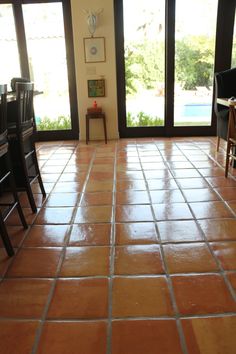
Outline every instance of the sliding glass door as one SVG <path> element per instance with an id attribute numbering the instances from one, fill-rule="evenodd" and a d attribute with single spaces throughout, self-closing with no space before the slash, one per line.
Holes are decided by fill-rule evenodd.
<path id="1" fill-rule="evenodd" d="M 66 53 L 62 4 L 60 3 L 32 4 L 23 5 L 23 17 L 24 21 L 30 73 L 31 80 L 35 82 L 35 89 L 43 93 L 39 95 L 35 96 L 34 102 L 36 122 L 38 131 L 61 130 L 71 130 L 71 121 L 70 106 L 68 84 L 68 77 Z"/>
<path id="2" fill-rule="evenodd" d="M 116 54 L 117 64 L 119 129 L 121 137 L 205 135 L 214 135 L 216 127 L 213 105 L 214 85 L 214 72 L 230 67 L 229 58 L 231 47 L 229 38 L 232 34 L 232 18 L 231 13 L 236 4 L 232 0 L 229 4 L 222 0 L 137 0 L 134 5 L 130 0 L 114 0 L 115 14 Z M 222 53 L 223 42 L 225 47 Z"/>
<path id="3" fill-rule="evenodd" d="M 1 75 L 1 82 L 3 78 L 9 83 L 12 77 L 25 77 L 34 82 L 35 90 L 39 92 L 34 99 L 35 116 L 37 128 L 37 136 L 39 140 L 68 139 L 79 138 L 77 99 L 75 76 L 75 69 L 73 43 L 70 1 L 65 0 L 59 1 L 42 1 L 24 0 L 0 5 L 0 46 L 1 52 L 0 63 L 0 67 L 3 72 Z"/>
<path id="4" fill-rule="evenodd" d="M 175 76 L 174 99 L 174 126 L 211 126 L 214 67 L 216 27 L 217 15 L 217 2 L 214 0 L 176 0 L 175 35 Z"/>
<path id="5" fill-rule="evenodd" d="M 10 83 L 13 76 L 17 77 L 21 76 L 20 61 L 18 50 L 14 19 L 13 12 L 13 8 L 11 4 L 0 4 L 0 65 L 0 80 L 2 84 L 8 84 L 8 90 L 11 90 Z"/>
<path id="6" fill-rule="evenodd" d="M 135 7 L 132 1 L 128 0 L 123 0 L 124 26 L 125 69 L 126 93 L 126 121 L 127 127 L 137 127 L 164 126 L 164 121 L 165 65 L 165 0 L 139 0 L 135 1 Z"/>

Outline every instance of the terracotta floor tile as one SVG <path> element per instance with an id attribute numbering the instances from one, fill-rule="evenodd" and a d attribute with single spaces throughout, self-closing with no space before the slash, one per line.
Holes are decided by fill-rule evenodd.
<path id="1" fill-rule="evenodd" d="M 236 188 L 228 187 L 220 187 L 215 189 L 225 201 L 236 201 Z"/>
<path id="2" fill-rule="evenodd" d="M 41 225 L 48 224 L 69 224 L 71 221 L 74 209 L 74 208 L 69 207 L 53 208 L 49 207 L 47 208 L 42 208 L 39 213 L 35 221 L 35 224 Z"/>
<path id="3" fill-rule="evenodd" d="M 19 215 L 17 209 L 14 209 L 13 211 L 7 219 L 6 221 L 6 225 L 9 226 L 22 226 L 21 219 L 20 221 Z M 34 221 L 36 217 L 36 214 L 32 212 L 31 208 L 22 208 L 26 221 L 27 224 L 29 225 L 33 224 Z"/>
<path id="4" fill-rule="evenodd" d="M 26 248 L 20 250 L 14 257 L 13 263 L 11 265 L 7 273 L 7 277 L 52 277 L 56 276 L 58 265 L 61 255 L 61 248 Z"/>
<path id="5" fill-rule="evenodd" d="M 150 179 L 148 180 L 147 181 L 148 187 L 150 191 L 155 190 L 167 190 L 178 189 L 178 187 L 174 179 Z"/>
<path id="6" fill-rule="evenodd" d="M 175 177 L 179 176 L 180 177 L 200 177 L 200 175 L 194 168 L 193 164 L 187 161 L 170 161 L 167 163 L 172 172 Z M 181 173 L 177 170 L 180 170 L 184 173 Z M 187 170 L 193 170 L 189 172 Z"/>
<path id="7" fill-rule="evenodd" d="M 91 172 L 89 176 L 90 181 L 93 180 L 98 180 L 102 181 L 107 180 L 113 180 L 114 174 L 113 170 L 112 172 L 108 172 L 104 171 L 106 172 Z"/>
<path id="8" fill-rule="evenodd" d="M 6 252 L 5 248 L 0 248 L 0 277 L 4 276 L 4 275 L 6 272 L 9 266 L 12 261 L 12 258 L 9 257 Z"/>
<path id="9" fill-rule="evenodd" d="M 218 187 L 236 187 L 236 181 L 230 178 L 220 177 L 211 177 L 207 178 L 207 180 L 212 186 L 217 188 Z"/>
<path id="10" fill-rule="evenodd" d="M 81 192 L 83 187 L 83 184 L 84 183 L 76 181 L 78 182 L 57 182 L 56 186 L 53 189 L 53 193 L 76 193 Z"/>
<path id="11" fill-rule="evenodd" d="M 137 274 L 159 274 L 164 273 L 160 252 L 160 249 L 158 245 L 133 245 L 131 246 L 117 246 L 115 254 L 115 274 L 123 275 L 128 274 L 128 275 Z"/>
<path id="12" fill-rule="evenodd" d="M 36 332 L 39 326 L 39 321 L 21 321 L 7 320 L 5 321 L 0 321 L 0 335 L 1 347 L 0 352 L 7 354 L 24 354 L 32 352 Z"/>
<path id="13" fill-rule="evenodd" d="M 159 170 L 151 171 L 146 170 L 145 169 L 144 174 L 147 180 L 154 179 L 160 179 L 164 180 L 165 179 L 169 179 L 173 177 L 169 170 L 164 169 L 166 170 Z"/>
<path id="14" fill-rule="evenodd" d="M 21 226 L 7 226 L 7 229 L 9 237 L 14 248 L 15 247 L 19 247 L 24 238 L 27 231 Z M 2 239 L 0 239 L 0 247 L 3 247 Z"/>
<path id="15" fill-rule="evenodd" d="M 116 195 L 116 204 L 150 204 L 150 202 L 148 194 L 146 191 L 135 191 L 131 190 L 129 191 L 117 192 Z"/>
<path id="16" fill-rule="evenodd" d="M 230 283 L 235 291 L 236 293 L 236 272 L 231 272 L 227 273 L 227 278 L 229 279 Z"/>
<path id="17" fill-rule="evenodd" d="M 174 221 L 166 221 L 158 222 L 157 226 L 159 231 L 160 237 L 162 242 L 190 242 L 199 241 L 203 240 L 202 234 L 195 221 L 191 220 L 187 220 L 185 221 L 181 220 L 178 220 Z"/>
<path id="18" fill-rule="evenodd" d="M 74 222 L 77 223 L 106 223 L 111 222 L 111 215 L 112 207 L 110 206 L 91 206 L 87 207 L 78 207 L 77 210 Z"/>
<path id="19" fill-rule="evenodd" d="M 206 237 L 209 241 L 232 240 L 236 240 L 236 219 L 222 219 L 214 220 L 210 219 L 208 220 L 199 220 L 199 224 L 204 233 Z"/>
<path id="20" fill-rule="evenodd" d="M 49 293 L 51 285 L 51 280 L 41 279 L 6 279 L 0 283 L 0 301 L 1 305 L 0 310 L 0 316 L 3 318 L 41 318 Z"/>
<path id="21" fill-rule="evenodd" d="M 187 162 L 175 162 L 171 164 L 172 172 L 173 176 L 176 178 L 200 178 L 201 176 L 197 170 L 195 169 L 193 169 L 193 165 Z M 187 166 L 189 167 L 186 167 Z"/>
<path id="22" fill-rule="evenodd" d="M 134 223 L 116 224 L 116 244 L 120 245 L 131 244 L 152 244 L 158 242 L 156 231 L 154 223 L 147 222 L 145 223 Z"/>
<path id="23" fill-rule="evenodd" d="M 200 189 L 201 188 L 197 189 L 185 189 L 184 188 L 183 193 L 188 203 L 189 202 L 195 202 L 214 201 L 219 200 L 219 198 L 218 196 L 212 189 L 208 188 Z"/>
<path id="24" fill-rule="evenodd" d="M 182 352 L 176 324 L 174 320 L 132 320 L 126 321 L 120 320 L 112 321 L 112 354 L 122 354 L 120 353 L 137 354 L 181 354 Z"/>
<path id="25" fill-rule="evenodd" d="M 84 183 L 86 175 L 86 173 L 85 172 L 82 172 L 78 173 L 65 173 L 61 174 L 59 179 L 58 182 L 79 182 L 79 184 L 80 184 Z"/>
<path id="26" fill-rule="evenodd" d="M 160 204 L 167 203 L 174 203 L 185 202 L 185 201 L 180 190 L 164 190 L 162 191 L 150 191 L 151 199 L 153 204 L 160 203 Z"/>
<path id="27" fill-rule="evenodd" d="M 105 192 L 98 192 L 88 193 L 84 193 L 82 196 L 81 206 L 85 206 L 108 205 L 112 205 L 112 199 L 113 197 L 112 192 L 108 192 L 104 191 Z"/>
<path id="28" fill-rule="evenodd" d="M 210 354 L 222 353 L 227 354 L 231 354 L 235 352 L 236 344 L 235 330 L 236 326 L 236 316 L 226 316 L 228 317 L 204 318 L 200 318 L 186 319 L 182 320 L 182 324 L 186 340 L 187 348 L 191 354 L 205 353 Z"/>
<path id="29" fill-rule="evenodd" d="M 173 313 L 167 282 L 165 277 L 127 277 L 129 278 L 121 277 L 116 277 L 113 281 L 113 317 L 152 317 L 173 315 Z"/>
<path id="30" fill-rule="evenodd" d="M 153 218 L 150 206 L 148 205 L 124 205 L 120 206 L 116 206 L 116 222 L 136 222 L 149 221 L 153 221 Z"/>
<path id="31" fill-rule="evenodd" d="M 39 208 L 41 208 L 44 203 L 46 202 L 47 198 L 43 197 L 44 196 L 40 193 L 36 193 L 33 195 L 35 202 L 36 206 Z M 19 195 L 20 205 L 21 203 L 22 208 L 30 208 L 30 205 L 27 194 L 25 193 L 23 193 Z"/>
<path id="32" fill-rule="evenodd" d="M 85 279 L 59 279 L 57 282 L 54 294 L 48 311 L 47 318 L 52 319 L 75 319 L 104 318 L 108 316 L 108 279 Z"/>
<path id="33" fill-rule="evenodd" d="M 152 170 L 167 169 L 167 167 L 164 162 L 158 162 L 152 161 L 154 162 L 146 163 L 142 163 L 141 165 L 144 171 L 145 170 Z"/>
<path id="34" fill-rule="evenodd" d="M 89 192 L 108 191 L 112 191 L 113 189 L 113 181 L 111 180 L 112 181 L 107 180 L 103 181 L 97 180 L 89 180 L 86 186 L 86 190 L 87 194 Z"/>
<path id="35" fill-rule="evenodd" d="M 47 200 L 45 204 L 46 207 L 72 207 L 76 205 L 80 195 L 79 193 L 51 193 Z"/>
<path id="36" fill-rule="evenodd" d="M 228 202 L 228 203 L 230 207 L 233 211 L 235 214 L 236 212 L 236 202 L 235 201 L 231 202 L 232 201 Z"/>
<path id="37" fill-rule="evenodd" d="M 178 276 L 173 276 L 172 279 L 176 300 L 179 311 L 182 315 L 211 314 L 221 313 L 226 312 L 234 312 L 236 309 L 236 304 L 231 295 L 225 283 L 223 278 L 219 275 L 215 274 L 206 275 Z"/>
<path id="38" fill-rule="evenodd" d="M 156 220 L 162 221 L 163 220 L 176 220 L 193 219 L 193 217 L 189 208 L 187 204 L 185 203 L 173 203 L 171 204 L 154 204 L 153 207 L 155 215 Z"/>
<path id="39" fill-rule="evenodd" d="M 236 270 L 236 241 L 231 241 L 233 242 L 215 242 L 210 244 L 211 247 L 216 256 L 220 262 L 224 270 Z"/>
<path id="40" fill-rule="evenodd" d="M 111 230 L 111 225 L 109 224 L 84 224 L 80 225 L 73 225 L 73 226 L 70 237 L 69 245 L 72 246 L 101 246 L 108 245 L 110 244 Z"/>
<path id="41" fill-rule="evenodd" d="M 206 218 L 228 218 L 233 217 L 233 215 L 223 202 L 219 201 L 214 201 L 216 202 L 207 202 L 191 203 L 189 204 L 194 214 L 197 219 Z"/>
<path id="42" fill-rule="evenodd" d="M 82 321 L 84 322 L 46 322 L 44 325 L 42 335 L 40 340 L 39 347 L 37 354 L 46 354 L 52 353 L 63 354 L 67 353 L 74 354 L 102 354 L 106 353 L 106 347 L 107 325 L 106 321 L 97 321 L 99 322 L 92 321 L 88 322 Z"/>
<path id="43" fill-rule="evenodd" d="M 123 179 L 134 180 L 138 179 L 139 181 L 139 179 L 143 180 L 144 179 L 143 172 L 141 171 L 121 171 L 119 172 L 118 170 L 116 177 L 118 180 Z"/>
<path id="44" fill-rule="evenodd" d="M 192 243 L 188 244 L 169 244 L 164 246 L 164 250 L 165 258 L 169 273 L 177 273 L 200 272 L 198 273 L 204 272 L 219 271 L 218 267 L 206 244 L 202 243 Z"/>
<path id="45" fill-rule="evenodd" d="M 117 191 L 132 190 L 146 190 L 146 185 L 144 180 L 136 180 L 130 181 L 122 180 L 118 180 L 117 182 L 116 189 Z"/>
<path id="46" fill-rule="evenodd" d="M 67 248 L 65 258 L 60 273 L 62 277 L 77 277 L 82 276 L 109 275 L 109 259 L 110 247 L 73 247 L 71 248 Z"/>
<path id="47" fill-rule="evenodd" d="M 180 178 L 176 179 L 177 184 L 183 189 L 199 189 L 208 188 L 209 186 L 205 180 L 203 179 L 205 178 Z"/>
<path id="48" fill-rule="evenodd" d="M 217 177 L 224 176 L 224 170 L 219 168 L 220 167 L 213 167 L 209 168 L 199 168 L 198 170 L 200 174 L 204 177 Z"/>
<path id="49" fill-rule="evenodd" d="M 68 235 L 70 228 L 68 225 L 33 225 L 28 234 L 25 240 L 24 239 L 23 247 L 43 247 L 64 246 L 68 237 Z"/>

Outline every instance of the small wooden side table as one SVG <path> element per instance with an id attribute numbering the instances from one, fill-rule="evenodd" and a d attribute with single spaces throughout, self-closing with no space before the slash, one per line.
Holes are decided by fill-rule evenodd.
<path id="1" fill-rule="evenodd" d="M 89 138 L 89 125 L 90 119 L 102 119 L 103 121 L 104 132 L 105 140 L 106 145 L 107 143 L 107 137 L 106 120 L 105 113 L 103 112 L 95 112 L 91 113 L 87 113 L 86 116 L 86 144 L 88 144 Z"/>

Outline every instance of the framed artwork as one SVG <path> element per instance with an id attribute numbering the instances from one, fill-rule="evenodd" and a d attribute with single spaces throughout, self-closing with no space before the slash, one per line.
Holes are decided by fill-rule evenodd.
<path id="1" fill-rule="evenodd" d="M 104 79 L 100 79 L 98 80 L 88 80 L 88 97 L 104 97 L 105 95 L 105 81 Z"/>
<path id="2" fill-rule="evenodd" d="M 105 38 L 103 37 L 91 37 L 89 38 L 84 38 L 84 48 L 85 62 L 88 63 L 101 62 L 105 62 Z"/>

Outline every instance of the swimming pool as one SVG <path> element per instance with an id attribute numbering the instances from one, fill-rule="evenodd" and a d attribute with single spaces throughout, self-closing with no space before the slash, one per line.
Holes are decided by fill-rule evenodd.
<path id="1" fill-rule="evenodd" d="M 202 104 L 190 103 L 182 106 L 181 112 L 181 116 L 184 117 L 210 117 L 211 115 L 212 108 L 211 104 Z"/>

